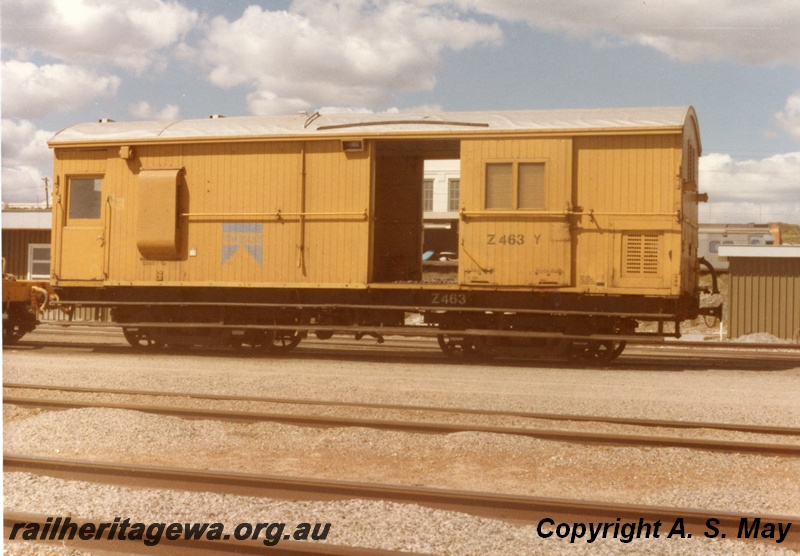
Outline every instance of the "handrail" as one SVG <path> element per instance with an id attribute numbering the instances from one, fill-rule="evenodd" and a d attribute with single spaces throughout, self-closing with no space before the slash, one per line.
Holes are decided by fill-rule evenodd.
<path id="1" fill-rule="evenodd" d="M 527 217 L 550 216 L 558 216 L 565 217 L 574 214 L 581 214 L 568 211 L 546 211 L 504 210 L 467 211 L 462 209 L 459 214 L 464 218 L 487 217 Z"/>
<path id="2" fill-rule="evenodd" d="M 256 213 L 226 213 L 222 212 L 216 213 L 182 213 L 180 216 L 190 218 L 275 218 L 279 220 L 285 217 L 302 217 L 306 218 L 311 217 L 336 217 L 347 216 L 360 217 L 366 219 L 368 215 L 367 208 L 360 212 L 283 212 L 279 210 L 274 212 Z"/>
<path id="3" fill-rule="evenodd" d="M 647 217 L 680 217 L 680 211 L 651 213 L 645 212 L 597 212 L 593 210 L 586 211 L 578 210 L 548 211 L 520 210 L 490 210 L 468 211 L 462 209 L 459 214 L 462 218 L 499 217 L 550 217 L 586 216 L 593 218 L 596 216 L 615 216 L 620 217 L 624 216 Z"/>

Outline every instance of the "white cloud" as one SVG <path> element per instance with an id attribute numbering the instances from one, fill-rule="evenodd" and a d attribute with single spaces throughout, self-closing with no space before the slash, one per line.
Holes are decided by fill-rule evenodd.
<path id="1" fill-rule="evenodd" d="M 443 111 L 441 105 L 435 104 L 426 104 L 418 106 L 400 108 L 396 107 L 390 107 L 381 113 L 399 114 L 400 113 L 415 113 L 420 112 L 427 113 Z M 351 107 L 327 106 L 319 108 L 320 114 L 364 114 L 375 113 L 374 110 L 364 107 Z"/>
<path id="2" fill-rule="evenodd" d="M 490 2 L 479 0 L 452 0 L 461 7 L 510 21 L 521 20 L 536 28 L 568 34 L 575 37 L 592 39 L 602 45 L 622 41 L 651 47 L 673 58 L 685 61 L 712 60 L 735 60 L 752 64 L 800 64 L 800 35 L 796 29 L 800 14 L 800 3 L 781 0 L 765 0 L 757 3 L 747 0 L 650 0 L 646 2 L 631 2 L 627 0 L 571 0 L 567 2 L 555 2 L 548 0 L 497 0 Z"/>
<path id="3" fill-rule="evenodd" d="M 61 64 L 38 66 L 30 62 L 10 60 L 2 63 L 3 84 L 2 91 L 2 107 L 5 115 L 20 118 L 33 118 L 42 117 L 53 112 L 60 112 L 75 109 L 101 98 L 109 98 L 115 95 L 120 83 L 120 77 L 103 75 L 77 67 Z"/>
<path id="4" fill-rule="evenodd" d="M 134 118 L 142 120 L 175 120 L 180 118 L 180 109 L 177 105 L 169 104 L 164 107 L 160 110 L 156 110 L 147 101 L 142 101 L 130 105 L 128 111 L 130 115 Z"/>
<path id="5" fill-rule="evenodd" d="M 2 153 L 4 162 L 37 166 L 45 166 L 52 165 L 52 151 L 47 147 L 47 142 L 55 133 L 51 131 L 37 129 L 34 124 L 27 120 L 15 121 L 3 118 L 2 123 Z"/>
<path id="6" fill-rule="evenodd" d="M 199 22 L 198 14 L 175 1 L 153 0 L 117 0 L 110 2 L 91 0 L 3 0 L 2 38 L 4 47 L 18 48 L 25 52 L 34 51 L 71 64 L 103 64 L 109 62 L 139 74 L 158 60 L 159 50 L 176 43 Z"/>
<path id="7" fill-rule="evenodd" d="M 309 102 L 301 98 L 291 98 L 281 97 L 270 91 L 260 90 L 247 94 L 247 101 L 248 110 L 253 114 L 267 115 L 276 114 L 289 114 L 301 111 L 308 111 L 312 107 Z"/>
<path id="8" fill-rule="evenodd" d="M 208 34 L 196 53 L 185 47 L 182 52 L 209 64 L 209 81 L 220 87 L 246 86 L 255 90 L 248 97 L 250 111 L 260 114 L 293 112 L 323 105 L 378 106 L 387 102 L 393 92 L 433 89 L 441 52 L 446 49 L 460 50 L 478 44 L 497 43 L 502 37 L 497 24 L 464 19 L 452 9 L 438 3 L 413 1 L 371 2 L 356 0 L 338 2 L 303 0 L 293 3 L 291 11 L 266 11 L 257 6 L 249 6 L 239 19 L 232 22 L 222 17 L 214 18 L 210 23 Z"/>
<path id="9" fill-rule="evenodd" d="M 50 169 L 53 163 L 52 152 L 47 146 L 47 142 L 54 132 L 37 129 L 34 124 L 27 120 L 17 121 L 2 119 L 2 202 L 19 203 L 44 202 L 44 185 L 43 178 L 50 175 Z"/>
<path id="10" fill-rule="evenodd" d="M 800 139 L 800 92 L 798 92 L 788 98 L 784 110 L 776 114 L 776 118 L 779 124 L 793 136 L 796 138 Z"/>
<path id="11" fill-rule="evenodd" d="M 709 203 L 700 206 L 700 217 L 702 222 L 770 222 L 774 221 L 800 222 L 800 152 L 777 155 L 759 160 L 736 161 L 727 154 L 709 154 L 700 158 L 700 190 L 709 193 Z"/>
<path id="12" fill-rule="evenodd" d="M 7 165 L 3 162 L 2 169 L 2 203 L 15 203 L 24 204 L 41 203 L 45 201 L 44 176 L 39 169 L 30 166 L 18 165 Z"/>

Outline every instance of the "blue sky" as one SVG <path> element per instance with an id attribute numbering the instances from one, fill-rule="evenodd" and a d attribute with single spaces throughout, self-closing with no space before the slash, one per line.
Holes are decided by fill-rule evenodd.
<path id="1" fill-rule="evenodd" d="M 43 179 L 53 171 L 47 138 L 70 124 L 107 117 L 117 120 L 203 118 L 211 115 L 285 114 L 303 110 L 439 110 L 450 111 L 679 105 L 694 105 L 699 115 L 704 154 L 701 163 L 701 188 L 710 194 L 710 203 L 701 207 L 701 219 L 708 222 L 800 222 L 800 32 L 800 1 L 681 0 L 634 2 L 627 0 L 449 0 L 301 0 L 276 2 L 191 0 L 2 0 L 2 190 L 3 202 L 43 202 Z"/>

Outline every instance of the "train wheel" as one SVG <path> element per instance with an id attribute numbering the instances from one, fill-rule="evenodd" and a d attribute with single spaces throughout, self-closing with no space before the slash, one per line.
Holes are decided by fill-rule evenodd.
<path id="1" fill-rule="evenodd" d="M 622 342 L 618 342 L 612 353 L 611 357 L 608 361 L 612 361 L 619 357 L 624 350 L 626 346 L 626 342 L 624 341 L 620 341 Z"/>
<path id="2" fill-rule="evenodd" d="M 3 323 L 3 345 L 10 345 L 14 344 L 22 338 L 26 333 L 20 325 L 12 324 L 7 324 Z"/>
<path id="3" fill-rule="evenodd" d="M 28 332 L 33 331 L 38 323 L 36 317 L 36 312 L 32 310 L 27 303 L 17 302 L 5 302 L 3 305 L 3 341 L 4 345 L 12 345 L 18 341 Z"/>
<path id="4" fill-rule="evenodd" d="M 243 336 L 236 338 L 232 338 L 233 345 L 237 348 L 267 351 L 271 349 L 275 336 L 275 330 L 247 330 Z"/>
<path id="5" fill-rule="evenodd" d="M 126 340 L 133 347 L 137 349 L 160 349 L 165 345 L 151 336 L 151 332 L 147 329 L 135 328 L 127 328 L 123 327 L 123 334 Z"/>
<path id="6" fill-rule="evenodd" d="M 461 358 L 463 354 L 464 337 L 439 334 L 437 338 L 440 348 L 448 357 L 455 358 Z"/>
<path id="7" fill-rule="evenodd" d="M 297 330 L 276 330 L 273 337 L 270 345 L 268 349 L 273 353 L 280 355 L 285 354 L 297 347 L 305 335 L 304 332 Z"/>
<path id="8" fill-rule="evenodd" d="M 440 348 L 447 356 L 454 359 L 474 361 L 491 358 L 493 354 L 491 350 L 483 338 L 478 338 L 467 336 L 461 336 L 438 334 L 437 338 Z"/>
<path id="9" fill-rule="evenodd" d="M 590 341 L 573 344 L 572 351 L 572 355 L 579 360 L 585 362 L 593 364 L 604 364 L 613 360 L 621 351 L 618 352 L 619 346 L 615 346 L 615 343 L 611 341 Z"/>

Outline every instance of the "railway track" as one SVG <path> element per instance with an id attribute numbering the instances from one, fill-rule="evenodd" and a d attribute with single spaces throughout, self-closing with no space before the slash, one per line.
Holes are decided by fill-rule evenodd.
<path id="1" fill-rule="evenodd" d="M 335 401 L 328 400 L 229 395 L 183 392 L 172 392 L 124 389 L 113 389 L 19 383 L 3 383 L 3 388 L 24 390 L 55 391 L 69 393 L 80 393 L 135 396 L 141 397 L 148 396 L 176 399 L 189 399 L 231 402 L 249 402 L 270 404 L 388 410 L 396 410 L 412 412 L 433 412 L 446 415 L 470 415 L 562 421 L 604 423 L 646 427 L 655 427 L 685 429 L 709 429 L 777 435 L 800 436 L 800 428 L 745 424 L 626 418 L 606 416 L 595 416 L 578 414 L 546 413 L 519 411 L 505 411 L 470 408 Z"/>
<path id="2" fill-rule="evenodd" d="M 631 342 L 618 360 L 609 366 L 616 368 L 646 362 L 647 366 L 673 364 L 678 357 L 683 365 L 703 364 L 707 361 L 731 361 L 753 363 L 755 369 L 765 362 L 800 364 L 800 345 L 791 344 L 758 343 L 670 341 L 655 343 L 644 338 L 641 343 Z M 445 359 L 434 338 L 402 337 L 387 336 L 379 347 L 374 339 L 356 340 L 342 336 L 327 340 L 317 340 L 312 335 L 305 339 L 297 349 L 297 354 L 326 356 L 357 353 L 367 356 L 384 357 L 388 354 L 412 357 L 416 359 L 429 358 L 439 361 Z M 54 348 L 90 348 L 111 350 L 119 349 L 121 353 L 134 353 L 122 336 L 119 327 L 104 327 L 92 322 L 92 326 L 77 324 L 67 326 L 51 324 L 42 326 L 19 342 L 18 346 L 23 349 L 30 346 Z M 232 356 L 253 355 L 247 350 L 243 351 L 223 348 L 179 348 L 155 351 L 151 353 L 196 354 L 207 353 Z M 509 359 L 498 357 L 492 364 L 503 364 L 507 361 L 529 360 L 524 357 Z M 574 363 L 560 359 L 549 360 L 534 358 L 530 360 L 554 362 L 558 365 Z"/>
<path id="3" fill-rule="evenodd" d="M 662 522 L 666 528 L 681 518 L 688 534 L 699 537 L 709 531 L 708 524 L 713 522 L 723 538 L 737 539 L 743 519 L 759 517 L 762 522 L 799 523 L 800 516 L 761 515 L 749 516 L 732 512 L 574 500 L 390 485 L 225 472 L 200 471 L 181 468 L 102 463 L 4 454 L 4 472 L 24 472 L 64 479 L 116 485 L 220 493 L 279 499 L 328 501 L 354 499 L 388 501 L 403 504 L 413 504 L 524 524 L 541 524 L 546 517 L 555 524 L 562 523 L 631 522 Z M 790 530 L 782 548 L 800 548 L 800 531 Z M 323 552 L 333 554 L 342 552 Z"/>
<path id="4" fill-rule="evenodd" d="M 677 448 L 732 453 L 795 457 L 800 456 L 800 443 L 749 442 L 692 438 L 659 435 L 615 434 L 555 429 L 433 422 L 407 419 L 403 420 L 323 416 L 314 414 L 305 414 L 193 408 L 135 403 L 114 403 L 91 400 L 70 400 L 39 397 L 18 397 L 4 394 L 3 402 L 8 405 L 56 410 L 77 409 L 86 407 L 143 412 L 182 418 L 242 422 L 272 422 L 305 427 L 365 428 L 423 434 L 449 434 L 467 432 L 533 437 L 542 440 L 596 445 Z M 523 418 L 528 419 L 611 423 L 619 425 L 672 428 L 712 429 L 794 437 L 800 437 L 800 429 L 785 427 L 612 418 L 478 410 L 373 404 L 350 404 L 343 402 L 321 402 L 309 400 L 283 400 L 277 403 L 391 410 L 436 412 L 451 415 L 458 414 Z M 172 399 L 192 397 L 187 394 L 95 389 L 16 384 L 3 384 L 6 389 L 62 390 L 66 392 L 136 396 L 149 395 Z M 200 395 L 195 397 L 220 401 L 251 401 L 276 403 L 276 399 L 245 397 Z"/>

